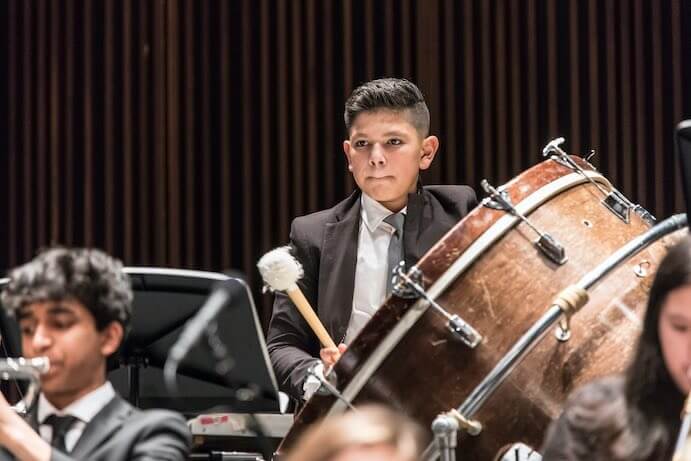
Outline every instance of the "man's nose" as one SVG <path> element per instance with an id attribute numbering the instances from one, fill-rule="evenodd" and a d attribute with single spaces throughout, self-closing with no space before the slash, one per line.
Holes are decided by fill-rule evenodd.
<path id="1" fill-rule="evenodd" d="M 50 347 L 52 343 L 52 337 L 49 333 L 46 328 L 42 326 L 38 326 L 35 330 L 31 340 L 32 346 L 35 351 L 43 351 Z"/>
<path id="2" fill-rule="evenodd" d="M 371 166 L 376 167 L 380 167 L 386 165 L 386 157 L 383 149 L 380 144 L 377 143 L 372 146 L 370 153 L 369 162 Z"/>

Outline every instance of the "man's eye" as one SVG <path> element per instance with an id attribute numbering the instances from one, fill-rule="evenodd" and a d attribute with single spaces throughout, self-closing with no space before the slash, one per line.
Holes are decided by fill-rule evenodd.
<path id="1" fill-rule="evenodd" d="M 74 323 L 72 319 L 68 318 L 56 318 L 51 322 L 51 326 L 56 329 L 65 329 L 71 327 L 73 323 Z"/>
<path id="2" fill-rule="evenodd" d="M 401 139 L 395 138 L 390 139 L 388 142 L 388 143 L 392 145 L 400 145 L 403 143 Z"/>
<path id="3" fill-rule="evenodd" d="M 365 140 L 357 140 L 355 143 L 355 147 L 360 148 L 367 146 L 367 141 Z"/>
<path id="4" fill-rule="evenodd" d="M 29 336 L 33 334 L 34 328 L 32 325 L 20 325 L 20 333 L 25 336 Z"/>
<path id="5" fill-rule="evenodd" d="M 682 333 L 687 332 L 688 330 L 688 326 L 684 324 L 672 324 L 672 328 L 676 331 Z"/>

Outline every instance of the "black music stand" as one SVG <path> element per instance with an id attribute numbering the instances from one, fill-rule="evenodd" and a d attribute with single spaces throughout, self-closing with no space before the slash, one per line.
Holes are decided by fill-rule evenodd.
<path id="1" fill-rule="evenodd" d="M 170 349 L 184 328 L 186 321 L 193 317 L 204 303 L 214 284 L 230 277 L 217 273 L 157 268 L 139 268 L 129 267 L 125 269 L 131 279 L 134 292 L 133 315 L 131 329 L 118 354 L 119 368 L 113 368 L 109 373 L 109 378 L 118 392 L 140 408 L 167 408 L 187 414 L 196 414 L 217 407 L 232 407 L 233 411 L 250 413 L 261 412 L 279 412 L 279 402 L 276 381 L 271 368 L 255 306 L 247 286 L 240 278 L 229 304 L 217 317 L 218 337 L 224 344 L 232 357 L 233 368 L 223 377 L 216 370 L 216 363 L 204 339 L 192 349 L 178 369 L 178 395 L 171 395 L 164 384 L 162 369 Z M 256 391 L 254 399 L 237 400 L 238 389 L 250 387 Z"/>

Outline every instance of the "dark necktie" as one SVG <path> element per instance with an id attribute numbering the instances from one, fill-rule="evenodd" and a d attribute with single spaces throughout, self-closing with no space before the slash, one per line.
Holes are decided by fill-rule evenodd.
<path id="1" fill-rule="evenodd" d="M 405 219 L 405 215 L 401 213 L 396 213 L 388 216 L 383 220 L 392 226 L 395 230 L 391 237 L 387 254 L 387 273 L 386 296 L 390 295 L 392 288 L 392 272 L 403 259 L 403 252 L 402 237 Z"/>
<path id="2" fill-rule="evenodd" d="M 51 446 L 64 453 L 68 453 L 65 444 L 65 436 L 70 429 L 79 418 L 70 415 L 60 416 L 53 414 L 48 417 L 43 423 L 52 426 L 52 433 Z"/>

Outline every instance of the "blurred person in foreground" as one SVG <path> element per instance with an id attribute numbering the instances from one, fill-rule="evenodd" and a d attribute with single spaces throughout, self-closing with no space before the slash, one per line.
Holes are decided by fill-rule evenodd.
<path id="1" fill-rule="evenodd" d="M 425 434 L 419 426 L 409 418 L 386 407 L 377 405 L 366 405 L 347 413 L 330 417 L 315 425 L 303 435 L 291 452 L 285 461 L 417 461 L 426 444 Z"/>

